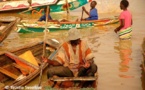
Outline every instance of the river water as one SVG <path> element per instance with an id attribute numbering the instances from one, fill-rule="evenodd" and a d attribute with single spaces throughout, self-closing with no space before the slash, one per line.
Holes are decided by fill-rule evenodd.
<path id="1" fill-rule="evenodd" d="M 127 40 L 121 41 L 118 39 L 118 35 L 113 31 L 118 25 L 119 24 L 105 26 L 88 28 L 86 29 L 81 29 L 81 32 L 83 36 L 83 39 L 87 41 L 95 56 L 95 62 L 98 66 L 98 74 L 99 74 L 97 90 L 145 90 L 145 76 L 142 70 L 141 65 L 142 59 L 143 59 L 141 51 L 141 45 L 143 41 L 144 36 L 145 36 L 144 30 L 145 22 L 144 24 L 145 18 L 145 9 L 144 11 L 145 5 L 144 6 L 145 2 L 144 0 L 129 0 L 130 2 L 130 6 L 129 8 L 133 15 L 133 36 L 131 40 Z M 17 31 L 13 31 L 9 36 L 3 43 L 3 46 L 0 47 L 0 51 L 2 51 L 17 47 L 32 42 L 39 41 L 43 40 L 44 33 L 40 33 L 20 34 L 15 32 Z M 112 17 L 118 15 L 119 15 L 120 11 L 118 7 L 119 7 L 119 0 L 111 0 L 107 1 L 97 0 L 99 6 L 96 7 L 102 12 L 98 14 L 100 18 L 108 17 Z M 48 39 L 49 38 L 55 38 L 61 41 L 62 41 L 66 40 L 67 32 L 68 31 L 59 31 L 57 32 L 51 32 L 47 34 Z M 75 16 L 79 16 L 80 18 L 81 9 L 77 9 L 76 11 L 71 11 L 71 15 Z M 38 81 L 39 78 L 35 78 L 37 79 L 28 85 L 35 85 L 39 82 Z M 60 16 L 56 13 L 57 19 L 63 18 L 61 14 Z M 1 12 L 0 16 L 7 15 L 10 13 L 2 14 Z M 31 16 L 22 16 L 20 17 L 31 18 Z M 46 80 L 46 75 L 44 75 L 42 79 Z M 10 12 L 13 15 L 18 16 L 20 15 L 15 14 L 11 12 Z M 110 6 L 110 8 L 108 4 L 112 4 Z M 103 8 L 103 5 L 107 7 Z M 86 17 L 86 15 L 83 16 Z M 112 6 L 115 5 L 117 6 Z"/>

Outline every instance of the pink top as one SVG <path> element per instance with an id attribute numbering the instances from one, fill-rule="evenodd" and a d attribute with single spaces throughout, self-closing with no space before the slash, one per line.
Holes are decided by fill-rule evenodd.
<path id="1" fill-rule="evenodd" d="M 127 10 L 126 10 L 122 12 L 121 13 L 119 18 L 120 20 L 122 19 L 126 20 L 125 21 L 124 27 L 120 30 L 125 29 L 129 27 L 131 27 L 131 23 L 132 17 L 131 13 Z"/>

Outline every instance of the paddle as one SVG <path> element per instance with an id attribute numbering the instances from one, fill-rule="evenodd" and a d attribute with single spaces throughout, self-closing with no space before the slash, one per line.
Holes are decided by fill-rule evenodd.
<path id="1" fill-rule="evenodd" d="M 65 0 L 66 4 L 66 8 L 67 14 L 67 21 L 69 18 L 69 7 L 68 0 Z"/>
<path id="2" fill-rule="evenodd" d="M 66 6 L 67 14 L 69 14 L 69 5 L 68 0 L 64 0 L 66 1 Z"/>
<path id="3" fill-rule="evenodd" d="M 44 24 L 46 24 L 44 32 L 44 38 L 43 49 L 43 53 L 42 57 L 46 56 L 45 55 L 46 49 L 46 37 L 48 29 L 47 29 L 48 15 L 50 11 L 49 10 L 49 6 L 47 6 L 46 15 L 46 23 Z M 39 86 L 41 85 L 42 76 L 43 66 L 45 65 L 45 61 L 44 63 L 42 63 L 40 67 L 41 69 L 40 74 L 38 87 Z"/>

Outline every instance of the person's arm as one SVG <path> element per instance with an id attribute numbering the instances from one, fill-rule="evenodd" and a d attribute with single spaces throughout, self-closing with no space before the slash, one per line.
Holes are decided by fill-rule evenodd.
<path id="1" fill-rule="evenodd" d="M 85 13 L 89 16 L 90 16 L 89 12 L 86 10 L 84 6 L 83 5 L 82 10 L 86 12 Z"/>
<path id="2" fill-rule="evenodd" d="M 131 18 L 131 25 L 133 25 L 133 20 Z"/>
<path id="3" fill-rule="evenodd" d="M 55 60 L 50 60 L 44 57 L 42 57 L 42 60 L 45 62 L 49 63 L 50 65 L 57 66 L 61 66 L 61 64 Z"/>
<path id="4" fill-rule="evenodd" d="M 82 65 L 84 66 L 82 67 L 89 68 L 92 63 L 94 63 L 93 57 L 92 59 L 86 61 L 85 64 L 86 65 Z"/>
<path id="5" fill-rule="evenodd" d="M 114 31 L 116 34 L 119 30 L 120 32 L 120 29 L 124 27 L 124 19 L 121 19 L 120 22 L 120 26 L 115 29 Z"/>

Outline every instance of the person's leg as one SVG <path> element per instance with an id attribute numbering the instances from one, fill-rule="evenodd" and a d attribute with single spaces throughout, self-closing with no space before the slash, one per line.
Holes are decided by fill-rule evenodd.
<path id="1" fill-rule="evenodd" d="M 93 65 L 92 63 L 90 67 L 87 71 L 87 76 L 94 76 L 98 69 L 97 65 L 93 63 Z"/>
<path id="2" fill-rule="evenodd" d="M 94 64 L 91 64 L 90 68 L 86 69 L 85 76 L 94 76 L 97 71 L 97 65 L 93 63 Z M 85 81 L 82 86 L 82 87 L 86 88 L 87 87 L 93 87 L 93 86 L 95 82 L 96 81 Z"/>
<path id="3" fill-rule="evenodd" d="M 86 76 L 87 69 L 83 67 L 81 67 L 78 71 L 78 77 L 82 76 Z"/>
<path id="4" fill-rule="evenodd" d="M 74 76 L 72 72 L 68 67 L 60 66 L 52 66 L 54 67 L 49 67 L 47 73 L 47 77 L 48 79 L 54 76 L 55 75 L 61 77 L 73 77 Z M 54 84 L 50 87 L 54 87 L 57 83 L 56 80 L 55 82 L 52 83 Z M 61 82 L 59 86 L 63 85 L 62 84 Z"/>
<path id="5" fill-rule="evenodd" d="M 48 78 L 49 80 L 49 78 L 54 76 L 55 75 L 59 76 L 60 77 L 73 77 L 73 73 L 72 72 L 68 67 L 60 66 L 56 66 L 48 68 L 47 76 Z"/>

